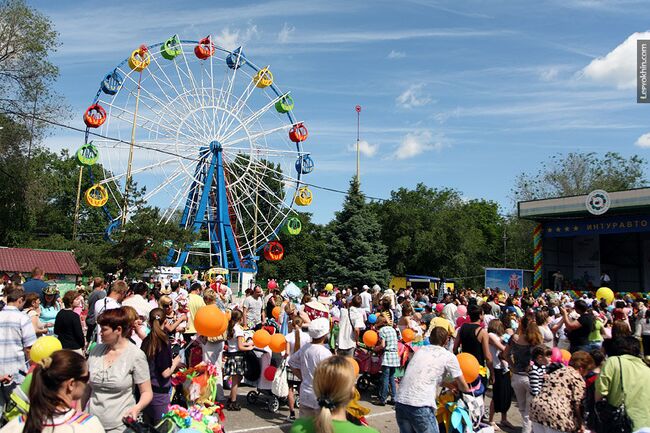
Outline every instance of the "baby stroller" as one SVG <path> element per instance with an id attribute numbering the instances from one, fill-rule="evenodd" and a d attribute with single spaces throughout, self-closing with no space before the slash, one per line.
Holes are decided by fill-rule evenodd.
<path id="1" fill-rule="evenodd" d="M 382 358 L 381 354 L 377 354 L 370 349 L 363 345 L 359 344 L 354 354 L 354 358 L 357 362 L 359 366 L 359 371 L 360 375 L 357 381 L 357 388 L 361 391 L 366 391 L 372 388 L 378 389 L 381 379 Z"/>
<path id="2" fill-rule="evenodd" d="M 275 368 L 276 370 L 287 368 L 285 361 L 279 361 L 278 358 L 274 358 L 270 351 L 255 348 L 253 351 L 259 360 L 262 373 L 257 382 L 256 389 L 249 392 L 246 397 L 248 403 L 254 405 L 260 402 L 265 405 L 268 411 L 275 414 L 279 409 L 281 405 L 288 405 L 288 401 L 286 396 L 280 397 L 273 394 L 271 389 L 273 380 L 268 380 L 265 374 L 268 368 Z"/>

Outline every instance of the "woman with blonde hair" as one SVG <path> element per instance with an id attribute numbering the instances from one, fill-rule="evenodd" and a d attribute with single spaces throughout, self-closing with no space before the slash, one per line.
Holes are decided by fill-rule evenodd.
<path id="1" fill-rule="evenodd" d="M 300 349 L 305 344 L 311 342 L 311 338 L 307 332 L 302 331 L 303 319 L 296 315 L 290 325 L 289 333 L 286 336 L 286 348 L 285 352 L 286 362 L 288 363 L 292 355 Z M 299 388 L 301 380 L 288 368 L 287 371 L 287 379 L 289 387 L 288 401 L 290 412 L 288 419 L 292 421 L 296 419 L 295 414 L 295 389 Z"/>
<path id="2" fill-rule="evenodd" d="M 354 395 L 355 376 L 352 364 L 346 356 L 334 355 L 320 362 L 316 368 L 313 380 L 313 389 L 320 408 L 314 418 L 304 418 L 294 421 L 289 433 L 328 433 L 352 431 L 359 433 L 378 433 L 374 428 L 356 425 L 346 420 L 346 408 Z"/>

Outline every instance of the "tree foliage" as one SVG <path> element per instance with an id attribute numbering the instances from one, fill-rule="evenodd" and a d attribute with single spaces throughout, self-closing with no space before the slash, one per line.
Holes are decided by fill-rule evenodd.
<path id="1" fill-rule="evenodd" d="M 386 245 L 382 242 L 381 235 L 382 228 L 370 205 L 366 201 L 365 196 L 361 193 L 358 180 L 355 176 L 351 182 L 341 211 L 337 212 L 334 220 L 325 227 L 325 237 L 328 243 L 327 247 L 322 253 L 322 259 L 320 263 L 320 276 L 328 282 L 343 285 L 347 285 L 360 287 L 364 284 L 372 285 L 376 284 L 383 285 L 387 284 L 390 275 L 387 265 Z"/>
<path id="2" fill-rule="evenodd" d="M 5 0 L 0 3 L 0 107 L 4 111 L 35 114 L 40 117 L 50 119 L 60 118 L 66 112 L 61 97 L 54 90 L 53 85 L 59 74 L 58 68 L 49 60 L 49 55 L 56 50 L 59 44 L 58 35 L 49 19 L 35 9 L 28 6 L 24 0 Z M 43 132 L 45 125 L 22 117 L 15 117 L 15 120 L 28 125 L 32 140 Z"/>
<path id="3" fill-rule="evenodd" d="M 587 194 L 596 189 L 602 189 L 608 191 L 617 191 L 645 186 L 647 182 L 644 173 L 646 160 L 636 155 L 626 158 L 615 152 L 608 152 L 602 157 L 594 153 L 582 153 L 572 152 L 565 155 L 559 154 L 553 155 L 548 162 L 544 162 L 536 174 L 532 175 L 523 172 L 517 177 L 513 191 L 516 201 L 541 199 L 553 197 Z"/>
<path id="4" fill-rule="evenodd" d="M 381 203 L 374 203 L 373 208 L 381 224 L 383 241 L 388 247 L 388 262 L 390 270 L 394 275 L 417 274 L 444 277 L 464 277 L 482 275 L 484 267 L 495 266 L 503 256 L 500 241 L 503 230 L 503 222 L 496 203 L 482 200 L 464 200 L 458 191 L 450 189 L 432 189 L 419 183 L 414 190 L 401 188 L 391 193 L 391 199 Z"/>

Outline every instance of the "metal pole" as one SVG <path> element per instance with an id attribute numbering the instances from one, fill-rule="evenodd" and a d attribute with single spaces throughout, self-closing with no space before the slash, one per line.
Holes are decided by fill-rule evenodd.
<path id="1" fill-rule="evenodd" d="M 83 166 L 79 166 L 79 171 L 78 183 L 75 212 L 73 228 L 73 234 L 72 239 L 75 240 L 77 236 L 77 232 L 79 217 L 80 201 L 81 193 L 81 189 L 83 170 Z"/>
<path id="2" fill-rule="evenodd" d="M 124 203 L 121 221 L 122 228 L 124 228 L 126 221 L 128 210 L 128 206 L 129 184 L 131 180 L 131 176 L 133 156 L 134 150 L 135 136 L 137 120 L 137 116 L 139 104 L 139 100 L 141 89 L 141 84 L 142 72 L 140 72 L 138 83 L 138 89 L 135 104 L 134 115 L 129 152 L 129 154 L 125 186 L 124 199 Z"/>
<path id="3" fill-rule="evenodd" d="M 357 130 L 356 153 L 356 174 L 357 182 L 361 183 L 360 182 L 360 146 L 359 148 L 360 142 L 360 117 L 361 107 L 360 105 L 356 105 L 355 109 L 357 113 Z"/>
<path id="4" fill-rule="evenodd" d="M 507 262 L 507 236 L 506 227 L 504 226 L 503 238 L 504 258 L 504 268 L 508 267 L 507 266 L 506 264 Z"/>

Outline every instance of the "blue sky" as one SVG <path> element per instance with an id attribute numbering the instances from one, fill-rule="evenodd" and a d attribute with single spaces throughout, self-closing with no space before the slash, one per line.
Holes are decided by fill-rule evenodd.
<path id="1" fill-rule="evenodd" d="M 388 197 L 391 190 L 423 182 L 430 187 L 456 187 L 466 198 L 485 198 L 498 202 L 506 212 L 512 207 L 510 189 L 518 172 L 533 171 L 553 153 L 573 151 L 616 152 L 646 156 L 650 147 L 650 108 L 636 103 L 634 77 L 636 32 L 647 32 L 650 1 L 557 0 L 539 1 L 318 1 L 300 2 L 280 0 L 265 2 L 120 2 L 33 1 L 29 3 L 51 17 L 63 43 L 52 59 L 60 68 L 61 76 L 57 86 L 75 112 L 71 124 L 82 128 L 81 114 L 93 99 L 101 78 L 140 45 L 161 42 L 176 32 L 184 39 L 199 39 L 211 33 L 226 48 L 243 45 L 247 55 L 258 65 L 269 64 L 283 90 L 291 90 L 297 104 L 294 113 L 308 125 L 310 136 L 305 144 L 317 165 L 307 180 L 315 184 L 345 190 L 355 170 L 356 104 L 362 105 L 361 130 L 363 150 L 361 176 L 362 188 L 369 196 Z M 330 221 L 344 198 L 339 194 L 314 189 L 314 202 L 308 209 L 319 223 Z M 53 149 L 80 147 L 84 137 L 66 130 L 55 130 L 45 143 Z"/>

